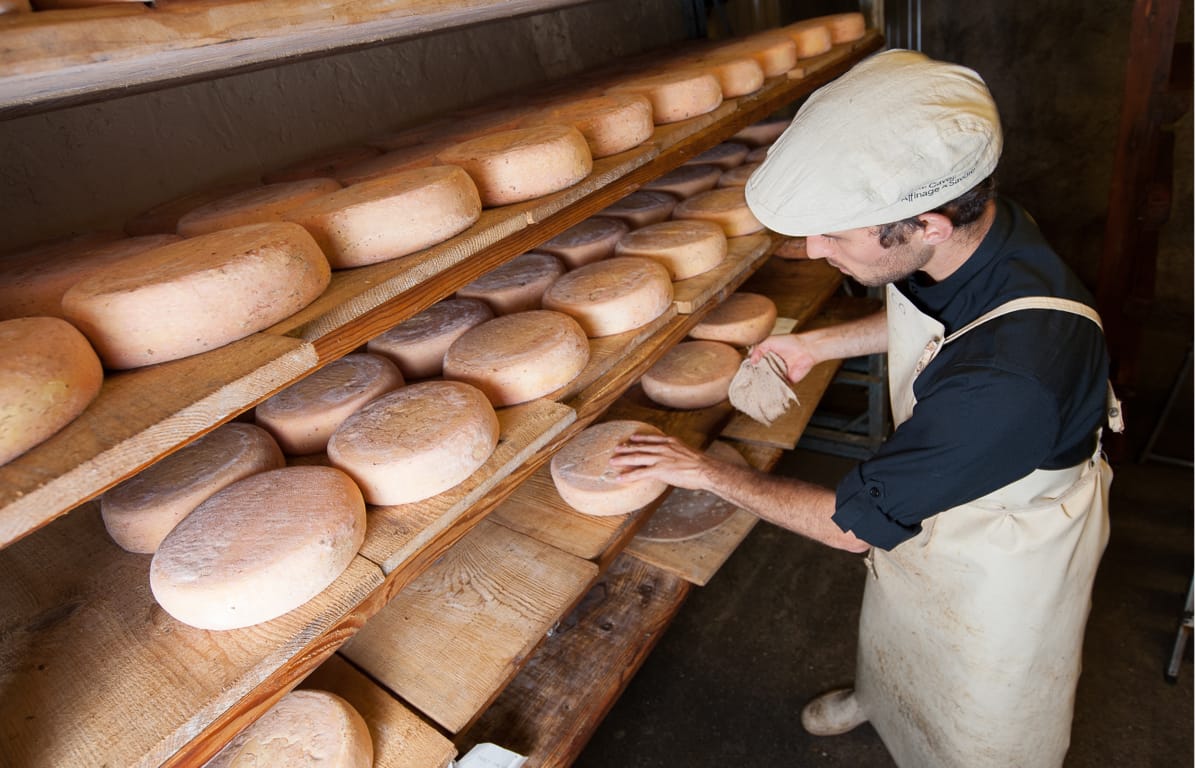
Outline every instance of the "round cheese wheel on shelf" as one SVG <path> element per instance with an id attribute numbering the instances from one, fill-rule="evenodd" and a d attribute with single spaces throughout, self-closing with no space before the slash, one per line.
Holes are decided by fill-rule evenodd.
<path id="1" fill-rule="evenodd" d="M 727 239 L 719 223 L 694 220 L 673 220 L 651 225 L 634 230 L 623 237 L 616 247 L 616 255 L 649 258 L 665 266 L 673 280 L 683 280 L 710 271 L 724 261 L 728 252 Z"/>
<path id="2" fill-rule="evenodd" d="M 756 218 L 747 205 L 743 187 L 725 187 L 704 192 L 682 201 L 673 211 L 673 218 L 678 219 L 693 219 L 713 221 L 722 226 L 727 237 L 737 237 L 761 231 L 765 228 Z"/>
<path id="3" fill-rule="evenodd" d="M 833 44 L 831 32 L 827 24 L 814 20 L 805 20 L 783 27 L 779 30 L 788 35 L 795 42 L 797 59 L 806 59 L 825 53 L 831 49 Z"/>
<path id="4" fill-rule="evenodd" d="M 445 351 L 458 337 L 471 328 L 494 317 L 494 313 L 486 303 L 477 299 L 450 298 L 440 301 L 366 343 L 368 351 L 388 358 L 397 365 L 405 377 L 413 380 L 441 375 Z"/>
<path id="5" fill-rule="evenodd" d="M 326 691 L 303 689 L 289 692 L 261 717 L 239 733 L 206 764 L 203 768 L 247 768 L 251 766 L 286 766 L 290 768 L 372 768 L 374 761 L 373 745 L 368 727 L 361 715 L 344 699 Z"/>
<path id="6" fill-rule="evenodd" d="M 668 270 L 657 261 L 640 257 L 612 257 L 568 272 L 556 281 L 544 295 L 543 302 L 545 308 L 564 313 L 574 318 L 588 337 L 602 337 L 625 332 L 648 324 L 666 312 L 673 302 L 673 287 Z"/>
<path id="7" fill-rule="evenodd" d="M 539 246 L 539 250 L 556 255 L 570 270 L 605 258 L 613 254 L 615 246 L 621 237 L 630 230 L 629 225 L 620 219 L 597 216 L 585 220 L 562 232 Z"/>
<path id="8" fill-rule="evenodd" d="M 331 462 L 354 478 L 368 502 L 377 505 L 394 505 L 418 502 L 453 488 L 469 477 L 488 460 L 499 440 L 499 422 L 491 404 L 481 390 L 461 381 L 429 381 L 410 385 L 378 398 L 344 421 L 328 442 L 328 455 Z"/>
<path id="9" fill-rule="evenodd" d="M 5 362 L 0 368 L 0 466 L 8 462 L 49 438 L 80 415 L 99 393 L 104 375 L 100 362 L 86 338 L 66 321 L 55 317 L 30 317 L 0 321 L 0 358 Z"/>
<path id="10" fill-rule="evenodd" d="M 63 294 L 73 285 L 97 270 L 142 252 L 182 240 L 175 233 L 116 239 L 85 237 L 75 237 L 0 257 L 0 319 L 37 316 L 63 317 L 61 302 Z"/>
<path id="11" fill-rule="evenodd" d="M 866 20 L 861 12 L 846 12 L 812 18 L 799 23 L 816 23 L 824 25 L 829 31 L 833 43 L 838 44 L 852 42 L 861 38 L 866 34 Z"/>
<path id="12" fill-rule="evenodd" d="M 597 516 L 610 516 L 630 513 L 641 508 L 656 499 L 668 489 L 668 485 L 656 479 L 648 479 L 627 483 L 616 482 L 619 470 L 608 465 L 616 447 L 626 442 L 631 435 L 639 434 L 660 436 L 664 434 L 661 430 L 647 423 L 631 420 L 613 420 L 592 425 L 579 433 L 559 449 L 550 462 L 550 472 L 555 487 L 562 499 L 571 507 L 581 513 Z"/>
<path id="13" fill-rule="evenodd" d="M 628 93 L 644 95 L 651 102 L 654 122 L 658 125 L 676 122 L 711 112 L 721 106 L 723 95 L 718 80 L 715 76 L 700 69 L 693 67 L 646 77 L 619 84 L 608 89 L 607 94 L 621 94 Z"/>
<path id="14" fill-rule="evenodd" d="M 772 31 L 753 35 L 719 48 L 718 53 L 725 55 L 751 55 L 761 67 L 766 77 L 774 77 L 782 75 L 795 67 L 797 60 L 796 44 L 789 36 L 779 31 Z"/>
<path id="15" fill-rule="evenodd" d="M 338 148 L 297 162 L 263 175 L 262 179 L 264 183 L 269 184 L 313 178 L 336 178 L 336 174 L 345 168 L 380 155 L 383 150 L 371 146 L 361 145 Z"/>
<path id="16" fill-rule="evenodd" d="M 434 166 L 440 164 L 436 157 L 437 153 L 448 147 L 453 145 L 456 141 L 441 139 L 398 148 L 380 155 L 349 164 L 337 170 L 334 177 L 342 184 L 347 187 L 408 171 Z"/>
<path id="17" fill-rule="evenodd" d="M 732 98 L 753 93 L 761 88 L 765 79 L 764 71 L 755 59 L 748 55 L 723 54 L 699 59 L 694 62 L 694 66 L 710 73 L 718 80 L 723 97 Z"/>
<path id="18" fill-rule="evenodd" d="M 150 586 L 156 600 L 167 613 L 185 624 L 202 629 L 223 630 L 249 626 L 273 619 L 306 603 L 331 584 L 347 568 L 364 540 L 366 517 L 363 496 L 350 477 L 338 469 L 321 466 L 293 466 L 259 473 L 235 482 L 204 501 L 165 537 L 150 564 Z"/>
<path id="19" fill-rule="evenodd" d="M 154 234 L 176 234 L 179 219 L 188 212 L 205 204 L 248 189 L 261 186 L 258 180 L 226 183 L 212 188 L 190 192 L 158 204 L 133 217 L 125 223 L 125 232 L 131 236 L 138 236 Z"/>
<path id="20" fill-rule="evenodd" d="M 585 137 L 593 158 L 602 158 L 628 150 L 645 142 L 653 136 L 654 126 L 651 104 L 646 97 L 638 94 L 612 94 L 583 99 L 549 109 L 544 116 L 545 122 L 572 125 Z"/>
<path id="21" fill-rule="evenodd" d="M 648 190 L 638 190 L 627 195 L 601 211 L 597 215 L 604 217 L 616 218 L 625 222 L 632 229 L 667 220 L 677 203 L 677 199 L 668 193 Z"/>
<path id="22" fill-rule="evenodd" d="M 719 179 L 717 186 L 721 188 L 730 187 L 744 187 L 752 174 L 760 167 L 761 163 L 745 163 L 734 168 L 729 169 L 723 172 Z"/>
<path id="23" fill-rule="evenodd" d="M 767 158 L 769 145 L 753 148 L 745 158 L 745 162 L 756 163 L 762 163 Z"/>
<path id="24" fill-rule="evenodd" d="M 684 164 L 645 184 L 641 190 L 668 193 L 682 199 L 715 187 L 722 173 L 722 169 L 712 165 L 702 165 Z"/>
<path id="25" fill-rule="evenodd" d="M 458 166 L 440 165 L 405 171 L 357 184 L 320 197 L 289 211 L 284 217 L 305 227 L 323 250 L 333 268 L 350 268 L 398 258 L 442 242 L 464 231 L 480 218 L 481 202 L 477 190 L 469 176 Z"/>
<path id="26" fill-rule="evenodd" d="M 590 350 L 586 334 L 575 319 L 558 311 L 534 310 L 499 317 L 476 326 L 460 336 L 445 353 L 444 378 L 467 382 L 481 390 L 496 407 L 522 403 L 550 394 L 570 383 L 585 367 L 589 360 Z"/>
<path id="27" fill-rule="evenodd" d="M 667 407 L 681 409 L 693 409 L 709 407 L 726 399 L 731 381 L 743 360 L 738 350 L 722 342 L 700 340 L 680 343 L 674 346 L 642 376 L 640 382 L 646 396 L 654 402 Z"/>
<path id="28" fill-rule="evenodd" d="M 64 315 L 89 338 L 107 367 L 118 369 L 133 368 L 177 359 L 219 347 L 263 329 L 297 312 L 317 298 L 331 280 L 328 263 L 315 241 L 303 228 L 290 222 L 249 225 L 184 240 L 135 255 L 90 275 L 65 292 L 62 302 Z"/>
<path id="29" fill-rule="evenodd" d="M 459 289 L 456 295 L 460 298 L 478 299 L 487 303 L 496 315 L 503 315 L 540 308 L 543 294 L 552 283 L 565 272 L 565 268 L 553 254 L 532 251 L 518 256 Z"/>
<path id="30" fill-rule="evenodd" d="M 287 455 L 305 455 L 324 451 L 330 437 L 345 419 L 369 402 L 385 393 L 402 386 L 405 382 L 399 370 L 388 358 L 366 353 L 351 353 L 333 361 L 259 404 L 254 410 L 254 417 L 257 424 L 270 432 Z"/>
<path id="31" fill-rule="evenodd" d="M 652 514 L 637 534 L 637 538 L 659 542 L 675 542 L 689 540 L 715 529 L 731 517 L 738 510 L 735 505 L 709 492 L 682 488 L 673 488 L 663 502 Z M 714 440 L 705 451 L 706 455 L 721 461 L 746 467 L 750 466 L 741 453 L 726 441 Z"/>
<path id="32" fill-rule="evenodd" d="M 685 165 L 713 165 L 725 170 L 735 167 L 741 164 L 750 150 L 745 144 L 734 142 L 723 142 L 702 152 L 686 161 Z"/>
<path id="33" fill-rule="evenodd" d="M 101 515 L 109 536 L 124 550 L 135 553 L 152 554 L 171 530 L 201 503 L 232 483 L 254 474 L 283 467 L 285 462 L 282 452 L 268 432 L 251 424 L 231 421 L 154 464 L 105 493 L 100 502 Z"/>
<path id="34" fill-rule="evenodd" d="M 737 292 L 732 294 L 711 310 L 690 332 L 691 338 L 723 342 L 738 347 L 749 347 L 767 338 L 773 330 L 778 313 L 775 303 L 768 296 L 747 292 Z"/>
<path id="35" fill-rule="evenodd" d="M 340 189 L 341 185 L 332 178 L 316 178 L 267 185 L 253 188 L 210 202 L 192 210 L 178 220 L 178 233 L 186 238 L 249 224 L 283 220 L 285 213 L 305 202 Z"/>
<path id="36" fill-rule="evenodd" d="M 790 120 L 785 118 L 770 118 L 748 125 L 741 129 L 731 137 L 731 141 L 747 145 L 753 148 L 766 147 L 774 142 L 790 125 Z"/>
<path id="37" fill-rule="evenodd" d="M 441 151 L 437 157 L 442 162 L 461 166 L 471 177 L 478 189 L 483 205 L 489 207 L 518 203 L 563 190 L 583 180 L 592 171 L 592 158 L 586 140 L 575 127 L 562 125 L 545 125 L 538 127 L 503 131 L 463 142 Z"/>

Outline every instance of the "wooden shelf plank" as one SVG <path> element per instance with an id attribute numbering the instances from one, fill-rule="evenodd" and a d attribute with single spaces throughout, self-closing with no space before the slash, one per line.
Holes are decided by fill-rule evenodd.
<path id="1" fill-rule="evenodd" d="M 625 554 L 616 559 L 574 611 L 565 618 L 493 704 L 472 727 L 455 738 L 462 754 L 477 743 L 492 742 L 529 757 L 526 767 L 567 766 L 575 760 L 597 726 L 647 656 L 681 606 L 691 586 L 684 580 Z"/>
<path id="2" fill-rule="evenodd" d="M 0 468 L 0 548 L 19 539 L 158 459 L 261 401 L 288 383 L 313 370 L 317 363 L 314 347 L 299 340 L 262 333 L 203 354 L 142 369 L 106 374 L 99 397 L 78 417 L 51 438 Z"/>
<path id="3" fill-rule="evenodd" d="M 454 745 L 438 731 L 346 661 L 338 654 L 334 654 L 303 681 L 300 687 L 329 691 L 345 698 L 362 716 L 370 730 L 374 751 L 373 768 L 445 768 L 457 754 Z"/>
<path id="4" fill-rule="evenodd" d="M 94 502 L 39 533 L 0 551 L 0 613 L 6 625 L 0 637 L 0 739 L 12 764 L 28 767 L 78 765 L 160 765 L 224 713 L 248 699 L 266 702 L 283 694 L 344 640 L 337 628 L 383 580 L 379 567 L 359 556 L 331 587 L 306 604 L 274 620 L 243 629 L 222 632 L 198 630 L 174 620 L 156 604 L 149 589 L 150 556 L 128 554 L 110 542 Z"/>
<path id="5" fill-rule="evenodd" d="M 597 574 L 597 566 L 488 521 L 483 521 L 434 565 L 404 589 L 342 648 L 341 653 L 374 679 L 453 733 L 465 727 L 497 694 L 561 615 L 582 596 Z"/>
<path id="6" fill-rule="evenodd" d="M 716 267 L 708 272 L 683 280 L 674 282 L 674 302 L 680 314 L 690 314 L 711 302 L 717 303 L 723 299 L 767 260 L 771 252 L 780 241 L 780 236 L 767 232 L 728 239 L 728 254 L 726 259 Z"/>
<path id="7" fill-rule="evenodd" d="M 798 398 L 799 404 L 791 407 L 770 425 L 765 425 L 742 413 L 736 413 L 723 432 L 723 436 L 744 442 L 790 450 L 795 447 L 807 425 L 819 400 L 841 365 L 841 360 L 823 362 L 814 367 L 803 380 L 791 386 Z"/>

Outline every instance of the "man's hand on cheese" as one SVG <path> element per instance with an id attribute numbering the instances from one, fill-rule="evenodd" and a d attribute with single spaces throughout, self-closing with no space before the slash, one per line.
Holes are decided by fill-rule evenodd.
<path id="1" fill-rule="evenodd" d="M 648 435 L 632 435 L 627 442 L 616 447 L 609 465 L 623 469 L 616 479 L 621 482 L 631 482 L 648 478 L 661 480 L 674 487 L 716 492 L 716 486 L 711 477 L 712 465 L 723 464 L 689 447 L 675 437 Z"/>

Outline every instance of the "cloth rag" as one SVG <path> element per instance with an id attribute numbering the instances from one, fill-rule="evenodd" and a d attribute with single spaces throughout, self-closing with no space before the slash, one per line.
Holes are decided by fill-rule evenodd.
<path id="1" fill-rule="evenodd" d="M 770 425 L 793 405 L 800 403 L 787 378 L 787 368 L 782 358 L 774 352 L 767 352 L 756 365 L 752 363 L 750 355 L 744 359 L 729 386 L 728 398 L 733 407 L 766 426 Z"/>

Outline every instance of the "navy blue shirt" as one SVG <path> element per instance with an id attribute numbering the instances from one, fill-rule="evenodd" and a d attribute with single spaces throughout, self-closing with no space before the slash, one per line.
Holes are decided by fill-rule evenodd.
<path id="1" fill-rule="evenodd" d="M 839 484 L 834 522 L 871 545 L 887 550 L 918 534 L 925 518 L 985 495 L 1038 469 L 1063 469 L 1088 459 L 1096 449 L 1096 430 L 1104 425 L 1108 357 L 1101 329 L 1089 319 L 1064 311 L 1032 309 L 1011 313 L 976 327 L 945 347 L 913 383 L 917 403 L 912 414 L 872 456 L 852 470 Z M 952 275 L 936 284 L 921 272 L 894 285 L 924 313 L 942 322 L 948 335 L 990 310 L 1016 297 L 1044 296 L 1076 300 L 1094 306 L 1091 295 L 1045 241 L 1031 217 L 1014 202 L 998 198 L 995 222 L 975 253 Z"/>

